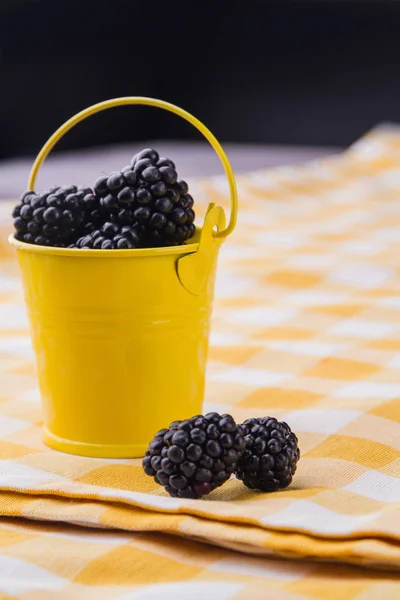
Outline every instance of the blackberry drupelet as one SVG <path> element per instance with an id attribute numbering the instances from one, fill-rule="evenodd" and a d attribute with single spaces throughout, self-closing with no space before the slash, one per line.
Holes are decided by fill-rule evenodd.
<path id="1" fill-rule="evenodd" d="M 111 222 L 107 222 L 98 229 L 79 238 L 71 247 L 83 249 L 129 249 L 136 248 L 140 246 L 141 233 L 139 225 L 121 225 Z"/>
<path id="2" fill-rule="evenodd" d="M 52 187 L 50 190 L 40 194 L 30 191 L 24 193 L 19 204 L 15 206 L 12 214 L 14 221 L 15 237 L 24 242 L 39 245 L 62 247 L 66 247 L 74 241 L 81 230 L 87 231 L 95 228 L 97 201 L 90 188 L 78 188 L 74 186 Z"/>
<path id="3" fill-rule="evenodd" d="M 178 175 L 173 162 L 166 158 L 160 158 L 158 153 L 152 149 L 145 149 L 134 156 L 130 165 L 123 168 L 122 172 L 114 172 L 97 180 L 94 185 L 95 194 L 99 197 L 100 208 L 106 220 L 117 224 L 132 225 L 137 224 L 141 225 L 144 235 L 141 242 L 141 247 L 167 246 L 180 245 L 194 235 L 195 231 L 193 206 L 194 202 L 189 192 L 187 183 L 182 180 L 178 181 Z"/>
<path id="4" fill-rule="evenodd" d="M 158 484 L 163 486 L 172 497 L 189 498 L 194 499 L 206 495 L 229 479 L 232 473 L 236 471 L 238 463 L 245 446 L 244 431 L 242 427 L 236 424 L 232 416 L 225 414 L 221 416 L 217 413 L 210 413 L 204 416 L 199 415 L 187 420 L 173 422 L 168 429 L 163 429 L 159 431 L 151 442 L 143 460 L 143 468 L 146 474 L 153 477 Z"/>
<path id="5" fill-rule="evenodd" d="M 252 418 L 245 421 L 242 426 L 245 430 L 245 437 L 246 447 L 239 461 L 236 476 L 248 487 L 252 489 L 258 489 L 265 492 L 270 492 L 289 486 L 296 469 L 297 463 L 300 457 L 300 451 L 297 445 L 298 441 L 296 436 L 285 422 L 280 422 L 270 416 L 261 418 Z"/>

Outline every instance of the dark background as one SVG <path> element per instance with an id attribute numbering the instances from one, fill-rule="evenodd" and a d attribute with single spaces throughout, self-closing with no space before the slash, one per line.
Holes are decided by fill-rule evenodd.
<path id="1" fill-rule="evenodd" d="M 380 121 L 400 121 L 400 2 L 393 0 L 362 1 L 303 1 L 229 0 L 170 2 L 154 0 L 0 0 L 0 159 L 35 153 L 56 127 L 74 113 L 95 102 L 119 95 L 145 95 L 157 97 L 179 104 L 203 120 L 222 141 L 272 144 L 347 145 Z M 197 132 L 179 119 L 156 109 L 128 107 L 97 115 L 76 128 L 59 144 L 62 149 L 143 139 L 198 139 Z"/>

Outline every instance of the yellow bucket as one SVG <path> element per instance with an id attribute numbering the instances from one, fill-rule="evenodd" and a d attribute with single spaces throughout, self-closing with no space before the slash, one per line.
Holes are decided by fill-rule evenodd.
<path id="1" fill-rule="evenodd" d="M 143 104 L 162 108 L 179 115 L 193 125 L 205 136 L 220 158 L 229 182 L 232 206 L 229 224 L 225 229 L 225 213 L 220 206 L 209 205 L 203 227 L 197 229 L 193 242 L 182 246 L 125 250 L 80 250 L 37 246 L 20 242 L 11 235 L 10 242 L 17 250 L 37 362 L 44 420 L 44 441 L 51 447 L 64 452 L 93 457 L 117 458 L 143 456 L 149 441 L 157 430 L 177 419 L 183 419 L 202 412 L 209 331 L 218 251 L 223 240 L 235 228 L 237 211 L 237 193 L 233 172 L 223 149 L 208 129 L 192 115 L 174 105 L 155 99 L 139 97 L 125 97 L 99 103 L 77 114 L 58 129 L 43 147 L 32 168 L 27 189 L 34 189 L 37 172 L 47 155 L 62 136 L 73 126 L 88 116 L 104 109 L 127 104 Z"/>

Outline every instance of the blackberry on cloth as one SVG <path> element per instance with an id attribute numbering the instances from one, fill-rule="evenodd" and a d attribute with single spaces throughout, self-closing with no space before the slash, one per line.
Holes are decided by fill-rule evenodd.
<path id="1" fill-rule="evenodd" d="M 154 149 L 145 149 L 134 156 L 130 165 L 123 168 L 121 172 L 115 172 L 100 178 L 94 183 L 94 190 L 99 199 L 100 208 L 104 215 L 106 220 L 118 224 L 131 225 L 136 223 L 142 226 L 144 234 L 140 247 L 166 246 L 181 245 L 194 235 L 195 231 L 193 206 L 194 202 L 189 192 L 187 182 L 179 180 L 175 165 L 170 159 L 160 157 Z"/>
<path id="2" fill-rule="evenodd" d="M 300 454 L 297 437 L 286 423 L 270 417 L 248 419 L 241 425 L 245 430 L 245 439 L 246 447 L 239 460 L 236 476 L 248 487 L 252 489 L 258 489 L 265 492 L 270 492 L 289 486 L 296 469 Z"/>
<path id="3" fill-rule="evenodd" d="M 235 422 L 232 416 L 226 414 L 210 413 L 204 416 L 198 415 L 188 420 L 172 422 L 168 429 L 163 429 L 159 431 L 151 442 L 143 460 L 143 468 L 146 474 L 153 477 L 158 484 L 164 486 L 167 492 L 174 497 L 195 499 L 206 495 L 216 488 L 222 485 L 236 470 L 245 445 L 244 432 L 243 428 Z"/>

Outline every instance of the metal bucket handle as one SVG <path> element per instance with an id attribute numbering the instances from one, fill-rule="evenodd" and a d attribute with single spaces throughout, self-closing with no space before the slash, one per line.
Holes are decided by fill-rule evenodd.
<path id="1" fill-rule="evenodd" d="M 210 144 L 218 156 L 224 168 L 228 181 L 230 191 L 231 203 L 231 209 L 229 222 L 226 228 L 216 230 L 215 226 L 212 230 L 212 236 L 215 238 L 224 238 L 231 234 L 235 227 L 237 219 L 238 201 L 236 184 L 233 172 L 231 166 L 225 153 L 219 142 L 204 124 L 188 112 L 175 105 L 161 100 L 144 97 L 122 97 L 104 101 L 93 105 L 76 114 L 57 129 L 44 145 L 37 156 L 31 170 L 28 182 L 28 190 L 34 190 L 35 183 L 38 172 L 43 162 L 56 144 L 67 132 L 77 124 L 86 118 L 101 111 L 111 108 L 126 105 L 146 105 L 161 108 L 176 114 L 190 123 L 201 132 Z"/>

